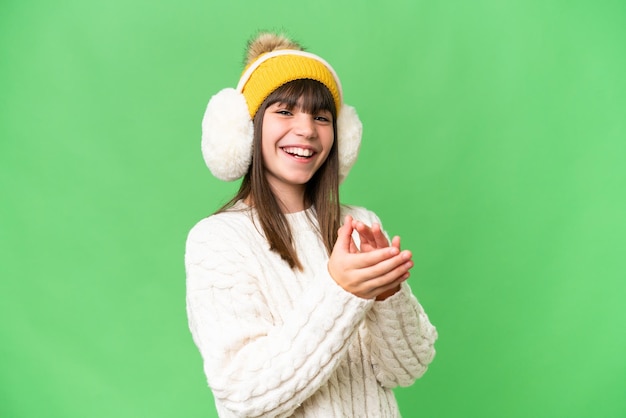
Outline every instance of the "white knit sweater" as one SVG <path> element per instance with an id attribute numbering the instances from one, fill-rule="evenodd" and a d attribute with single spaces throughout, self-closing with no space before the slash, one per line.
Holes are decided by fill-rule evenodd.
<path id="1" fill-rule="evenodd" d="M 294 271 L 275 253 L 270 251 L 259 224 L 252 221 L 256 213 L 240 202 L 231 211 L 211 216 L 199 222 L 189 233 L 185 257 L 187 276 L 187 308 L 191 332 L 204 360 L 204 368 L 220 417 L 371 417 L 399 417 L 399 412 L 392 388 L 411 384 L 425 372 L 435 353 L 433 346 L 438 334 L 407 284 L 402 284 L 401 291 L 384 301 L 365 300 L 343 290 L 330 276 L 327 269 L 328 254 L 318 234 L 307 218 L 306 211 L 287 215 L 304 272 Z M 362 208 L 344 206 L 341 211 L 369 225 L 380 220 L 373 213 Z"/>

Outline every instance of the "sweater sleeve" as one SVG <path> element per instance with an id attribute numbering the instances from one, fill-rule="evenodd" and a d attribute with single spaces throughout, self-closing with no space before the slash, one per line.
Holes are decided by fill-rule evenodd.
<path id="1" fill-rule="evenodd" d="M 381 385 L 390 388 L 398 386 L 408 386 L 425 373 L 435 354 L 434 343 L 438 336 L 436 329 L 430 322 L 423 308 L 413 294 L 409 285 L 405 282 L 401 286 L 400 291 L 383 301 L 375 302 L 373 307 L 366 315 L 365 324 L 367 331 L 367 343 L 373 368 L 376 376 Z M 371 226 L 374 223 L 382 224 L 376 214 L 363 208 L 355 207 L 348 207 L 355 217 Z M 358 244 L 358 233 L 354 237 Z"/>
<path id="2" fill-rule="evenodd" d="M 282 322 L 275 321 L 269 306 L 266 291 L 260 287 L 258 277 L 268 270 L 256 260 L 254 246 L 237 238 L 237 231 L 208 218 L 195 226 L 188 236 L 185 259 L 187 276 L 187 310 L 191 332 L 204 360 L 204 369 L 221 416 L 236 417 L 287 417 L 325 383 L 343 357 L 349 343 L 373 302 L 362 300 L 342 290 L 327 273 L 315 278 L 315 283 L 303 293 L 302 299 L 293 308 L 290 316 Z"/>
<path id="3" fill-rule="evenodd" d="M 425 373 L 435 354 L 434 343 L 438 336 L 436 329 L 430 322 L 424 310 L 412 293 L 409 286 L 406 282 L 401 285 L 401 290 L 384 301 L 376 302 L 371 310 L 367 314 L 365 323 L 367 328 L 371 359 L 375 374 L 381 385 L 391 388 L 398 386 L 408 386 Z"/>

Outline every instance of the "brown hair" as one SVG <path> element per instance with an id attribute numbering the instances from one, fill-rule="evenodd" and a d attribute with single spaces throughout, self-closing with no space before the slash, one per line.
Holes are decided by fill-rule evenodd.
<path id="1" fill-rule="evenodd" d="M 340 225 L 338 140 L 337 135 L 337 111 L 333 97 L 328 89 L 318 81 L 306 79 L 299 79 L 288 83 L 278 88 L 263 101 L 253 120 L 254 134 L 252 162 L 235 196 L 225 205 L 216 212 L 219 213 L 227 210 L 240 200 L 250 197 L 257 212 L 260 223 L 271 250 L 279 254 L 292 268 L 302 269 L 291 235 L 290 227 L 266 178 L 261 148 L 263 119 L 265 111 L 270 105 L 280 102 L 291 108 L 300 107 L 303 112 L 314 114 L 322 110 L 329 110 L 333 118 L 334 143 L 326 160 L 306 185 L 304 203 L 313 207 L 319 233 L 329 255 L 337 238 L 337 231 Z"/>

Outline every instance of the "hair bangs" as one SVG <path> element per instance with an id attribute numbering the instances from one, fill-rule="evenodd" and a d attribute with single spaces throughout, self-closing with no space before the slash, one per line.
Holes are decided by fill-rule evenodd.
<path id="1" fill-rule="evenodd" d="M 329 111 L 336 119 L 337 111 L 334 99 L 328 88 L 323 84 L 315 80 L 309 79 L 299 79 L 286 83 L 278 88 L 265 100 L 268 105 L 276 103 L 281 103 L 293 109 L 297 108 L 306 113 L 315 114 L 321 111 Z"/>

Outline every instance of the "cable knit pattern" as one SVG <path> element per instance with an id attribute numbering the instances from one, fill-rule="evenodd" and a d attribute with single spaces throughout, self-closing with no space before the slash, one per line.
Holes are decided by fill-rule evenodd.
<path id="1" fill-rule="evenodd" d="M 220 417 L 399 417 L 398 408 L 391 389 L 399 385 L 406 386 L 422 375 L 434 356 L 433 346 L 437 333 L 407 284 L 403 284 L 401 291 L 382 302 L 361 299 L 345 291 L 333 281 L 327 270 L 328 255 L 305 211 L 287 215 L 304 272 L 293 271 L 277 254 L 270 251 L 261 229 L 254 221 L 255 212 L 240 202 L 232 210 L 201 220 L 189 233 L 186 250 L 187 290 L 187 308 L 191 332 L 204 360 L 204 368 Z M 343 211 L 368 224 L 379 221 L 374 214 L 362 208 L 344 207 Z"/>

